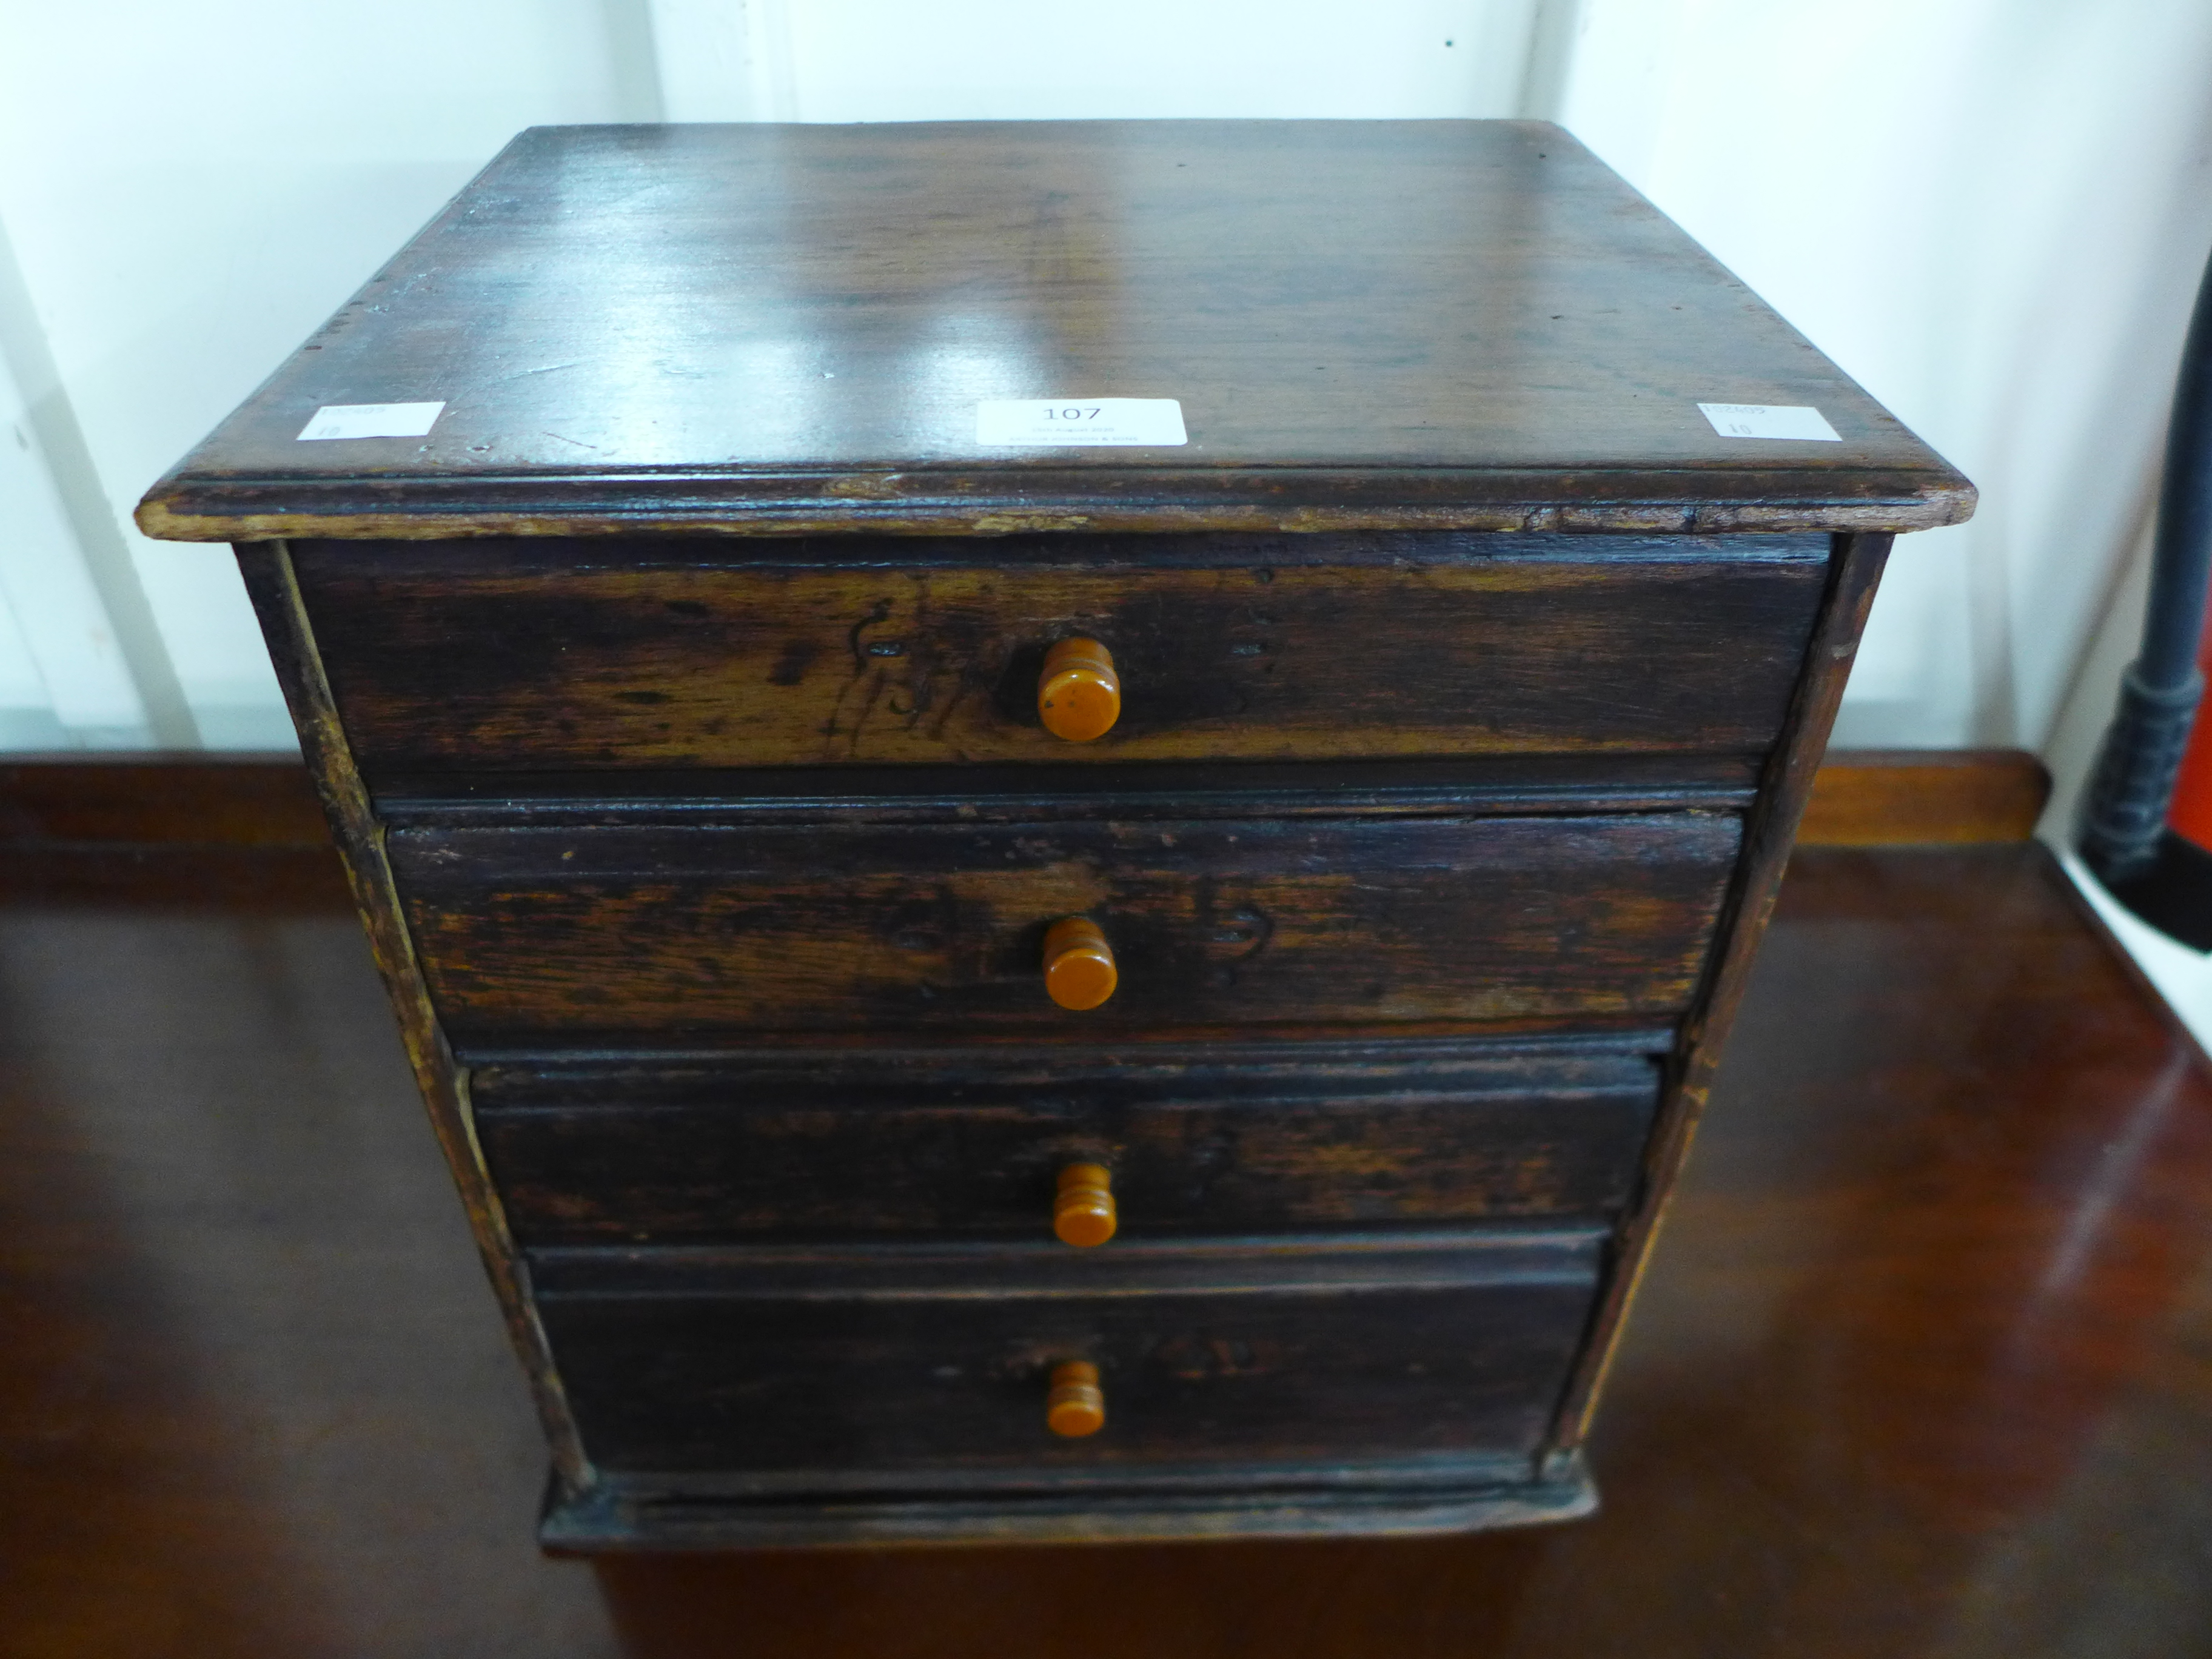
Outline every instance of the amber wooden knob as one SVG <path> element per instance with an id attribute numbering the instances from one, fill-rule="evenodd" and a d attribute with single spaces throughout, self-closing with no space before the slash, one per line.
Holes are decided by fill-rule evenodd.
<path id="1" fill-rule="evenodd" d="M 1073 1164 L 1060 1171 L 1054 1213 L 1054 1232 L 1064 1243 L 1075 1247 L 1095 1247 L 1111 1240 L 1117 1228 L 1117 1216 L 1108 1168 L 1097 1164 Z"/>
<path id="2" fill-rule="evenodd" d="M 1073 742 L 1091 742 L 1101 737 L 1116 723 L 1121 706 L 1119 679 L 1110 653 L 1099 641 L 1078 636 L 1058 642 L 1047 652 L 1039 684 L 1037 708 L 1043 726 L 1056 737 Z"/>
<path id="3" fill-rule="evenodd" d="M 1047 1423 L 1053 1432 L 1066 1437 L 1083 1437 L 1097 1432 L 1105 1425 L 1105 1407 L 1097 1365 L 1084 1362 L 1068 1362 L 1054 1367 L 1047 1404 Z"/>
<path id="4" fill-rule="evenodd" d="M 1113 952 L 1102 930 L 1085 916 L 1072 916 L 1054 923 L 1046 934 L 1043 954 L 1045 986 L 1051 999 L 1063 1008 L 1079 1011 L 1097 1007 L 1113 995 L 1119 981 Z"/>

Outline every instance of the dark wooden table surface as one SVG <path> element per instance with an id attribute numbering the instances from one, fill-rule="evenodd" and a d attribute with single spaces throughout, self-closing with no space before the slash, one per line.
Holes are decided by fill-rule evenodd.
<path id="1" fill-rule="evenodd" d="M 544 1561 L 531 1540 L 544 1455 L 521 1384 L 413 1093 L 359 930 L 319 854 L 274 846 L 132 854 L 107 884 L 17 859 L 0 910 L 0 1653 L 154 1656 L 1623 1656 L 2212 1655 L 2212 1077 L 2088 921 L 2044 852 L 2021 845 L 1801 852 L 1684 1189 L 1636 1315 L 1593 1453 L 1605 1506 L 1596 1519 L 1541 1532 L 1427 1540 Z"/>

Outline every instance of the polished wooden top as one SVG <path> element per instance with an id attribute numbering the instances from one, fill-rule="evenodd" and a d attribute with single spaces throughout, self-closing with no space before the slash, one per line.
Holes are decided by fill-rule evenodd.
<path id="1" fill-rule="evenodd" d="M 1905 529 L 1958 521 L 1972 511 L 1972 487 L 1563 130 L 1539 122 L 1109 122 L 536 128 L 524 133 L 141 505 L 147 533 L 177 539 L 557 533 L 673 526 L 732 532 L 1412 528 Z M 1091 448 L 980 445 L 975 406 L 986 399 L 1176 398 L 1188 443 Z M 298 435 L 325 405 L 443 403 L 428 434 L 308 441 Z M 1722 437 L 1699 402 L 1816 407 L 1841 441 Z"/>

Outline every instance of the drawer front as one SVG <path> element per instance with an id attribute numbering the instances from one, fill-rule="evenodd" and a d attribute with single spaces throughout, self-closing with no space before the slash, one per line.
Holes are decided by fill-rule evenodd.
<path id="1" fill-rule="evenodd" d="M 1450 1226 L 1508 1218 L 1606 1218 L 1626 1200 L 1658 1089 L 1656 1063 L 1635 1054 L 1425 1059 L 1301 1045 L 1296 1060 L 1270 1050 L 1066 1060 L 1049 1054 L 824 1054 L 699 1066 L 490 1066 L 472 1077 L 476 1130 L 514 1235 L 525 1245 L 914 1237 L 1050 1238 L 1058 1174 L 1071 1164 L 1101 1164 L 1109 1170 L 1119 1240 L 1348 1227 Z"/>
<path id="2" fill-rule="evenodd" d="M 392 830 L 386 842 L 433 1000 L 456 1044 L 498 1047 L 733 1032 L 1033 1032 L 1062 1038 L 1220 1026 L 1672 1016 L 1688 1004 L 1741 836 L 1734 816 L 1686 812 L 1594 817 L 874 826 Z M 1116 959 L 1120 984 L 1103 1005 L 1073 1012 L 1048 998 L 1041 967 L 1047 927 L 1075 914 L 1098 922 Z"/>
<path id="3" fill-rule="evenodd" d="M 666 544 L 297 544 L 295 559 L 319 646 L 355 752 L 371 783 L 441 771 L 920 763 L 1462 756 L 1533 751 L 1765 751 L 1780 728 L 1826 579 L 1825 538 L 1652 538 L 1458 536 L 1369 539 L 1359 550 L 1386 562 L 1315 565 L 1302 538 L 1251 538 L 1250 562 L 1176 568 L 1176 538 L 1106 544 L 1099 565 L 1021 562 L 988 542 L 840 544 L 841 566 L 743 563 L 731 552 L 674 561 Z M 1103 738 L 1067 743 L 1044 731 L 1036 705 L 1044 652 L 1070 635 L 1094 636 L 1111 650 L 1121 682 L 1121 718 Z M 1211 559 L 1233 558 L 1235 538 L 1198 542 Z"/>
<path id="4" fill-rule="evenodd" d="M 533 1255 L 540 1308 L 588 1455 L 608 1472 L 726 1472 L 758 1476 L 764 1485 L 866 1486 L 941 1472 L 1015 1482 L 1074 1472 L 1109 1479 L 1208 1466 L 1528 1456 L 1543 1436 L 1595 1297 L 1601 1239 L 1593 1232 L 1374 1251 L 1139 1251 L 1112 1259 L 1014 1251 L 842 1261 L 837 1255 L 669 1265 L 650 1252 L 604 1264 L 585 1251 Z M 1074 1360 L 1099 1367 L 1107 1426 L 1081 1441 L 1057 1438 L 1044 1424 L 1045 1397 L 1054 1367 Z"/>

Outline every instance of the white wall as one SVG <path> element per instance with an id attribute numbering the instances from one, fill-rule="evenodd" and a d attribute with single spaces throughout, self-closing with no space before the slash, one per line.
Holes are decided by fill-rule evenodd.
<path id="1" fill-rule="evenodd" d="M 263 0 L 64 8 L 0 0 L 0 357 L 14 434 L 0 456 L 0 746 L 286 742 L 281 707 L 225 551 L 144 543 L 127 522 L 135 499 L 515 130 L 530 123 L 613 119 L 1545 115 L 1562 119 L 1983 486 L 1976 522 L 1903 543 L 1847 700 L 1843 738 L 1862 744 L 2049 743 L 2069 692 L 2094 711 L 2110 684 L 2075 684 L 2091 634 L 2111 613 L 2123 556 L 2140 542 L 2188 297 L 2212 241 L 2212 7 L 2191 0 L 1129 0 L 1081 9 L 1024 0 L 388 0 L 373 12 Z"/>
<path id="2" fill-rule="evenodd" d="M 264 747 L 289 744 L 289 724 L 227 549 L 148 543 L 128 523 L 137 496 L 335 308 L 517 129 L 532 123 L 657 118 L 643 10 L 592 0 L 382 0 L 373 9 L 270 0 L 134 1 L 71 7 L 8 0 L 0 14 L 0 352 L 21 399 L 0 513 L 0 575 L 18 637 L 0 631 L 0 688 L 12 702 L 28 684 L 25 638 L 49 697 L 45 726 L 20 705 L 0 713 L 0 740 Z M 110 637 L 88 640 L 81 611 L 88 592 L 99 597 Z M 117 682 L 116 641 L 129 672 Z"/>
<path id="3" fill-rule="evenodd" d="M 1983 503 L 1971 524 L 1901 542 L 1856 668 L 1838 741 L 1909 745 L 2048 744 L 2084 649 L 2148 510 L 2180 340 L 2212 236 L 2212 8 L 2200 0 L 1874 0 L 1795 4 L 1767 0 L 1584 0 L 1564 112 L 1566 123 L 1978 484 Z"/>
<path id="4" fill-rule="evenodd" d="M 1559 8 L 1546 0 L 1119 0 L 1110 7 L 1042 4 L 1029 0 L 652 0 L 653 22 L 667 118 L 684 120 L 757 119 L 814 121 L 1193 118 L 1370 118 L 1510 116 L 1519 112 L 1543 15 Z"/>

